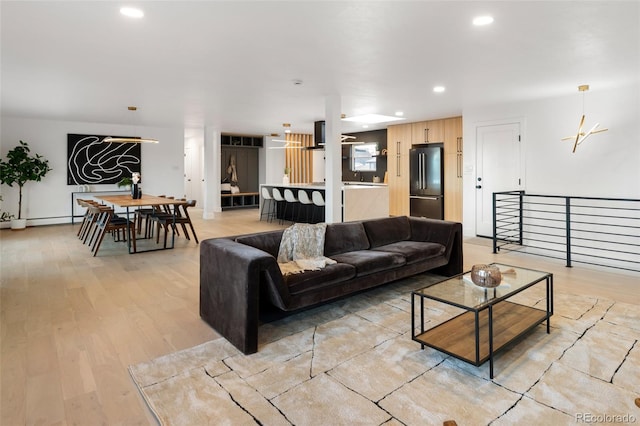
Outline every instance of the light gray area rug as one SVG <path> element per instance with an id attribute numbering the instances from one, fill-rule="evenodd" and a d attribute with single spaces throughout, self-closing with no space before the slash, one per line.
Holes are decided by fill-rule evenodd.
<path id="1" fill-rule="evenodd" d="M 429 348 L 421 349 L 419 344 L 411 340 L 411 290 L 422 286 L 417 278 L 412 278 L 261 326 L 259 352 L 246 357 L 222 338 L 130 367 L 130 374 L 153 412 L 162 425 L 401 425 L 440 425 L 447 420 L 455 420 L 458 425 L 523 425 L 593 423 L 640 423 L 640 409 L 633 403 L 640 393 L 640 310 L 638 306 L 578 295 L 556 294 L 551 334 L 543 324 L 495 358 L 495 378 L 490 381 L 488 362 L 478 368 Z M 457 309 L 433 302 L 427 304 L 428 327 L 445 321 L 457 313 Z M 544 303 L 544 286 L 540 285 L 517 295 L 517 301 L 530 306 Z"/>

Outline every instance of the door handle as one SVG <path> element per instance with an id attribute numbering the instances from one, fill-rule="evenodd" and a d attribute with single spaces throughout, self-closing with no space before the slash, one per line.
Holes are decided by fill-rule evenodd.
<path id="1" fill-rule="evenodd" d="M 478 189 L 481 189 L 483 187 L 480 185 L 476 185 L 477 190 Z"/>
<path id="2" fill-rule="evenodd" d="M 401 177 L 401 169 L 400 171 L 401 163 L 401 141 L 397 141 L 396 144 L 396 175 L 397 177 Z"/>
<path id="3" fill-rule="evenodd" d="M 428 189 L 428 185 L 427 170 L 428 165 L 426 157 L 426 154 L 422 154 L 422 162 L 423 160 L 422 169 L 422 174 L 423 178 L 422 185 L 422 189 Z"/>
<path id="4" fill-rule="evenodd" d="M 423 173 L 424 167 L 424 163 L 423 154 L 419 154 L 419 189 L 424 189 L 424 177 Z"/>

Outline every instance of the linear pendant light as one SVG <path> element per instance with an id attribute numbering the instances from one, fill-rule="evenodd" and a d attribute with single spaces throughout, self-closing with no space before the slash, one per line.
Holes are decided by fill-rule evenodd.
<path id="1" fill-rule="evenodd" d="M 107 136 L 101 141 L 107 143 L 160 143 L 157 139 L 150 138 L 132 137 L 115 137 Z M 129 106 L 127 109 L 130 111 L 137 111 L 137 107 L 133 106 Z"/>

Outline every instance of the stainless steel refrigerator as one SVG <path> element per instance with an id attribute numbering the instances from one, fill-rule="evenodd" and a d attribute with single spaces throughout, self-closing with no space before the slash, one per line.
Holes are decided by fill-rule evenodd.
<path id="1" fill-rule="evenodd" d="M 421 147 L 415 147 L 410 150 L 410 216 L 422 216 L 437 219 L 444 219 L 444 200 L 443 149 L 441 144 L 432 144 Z"/>

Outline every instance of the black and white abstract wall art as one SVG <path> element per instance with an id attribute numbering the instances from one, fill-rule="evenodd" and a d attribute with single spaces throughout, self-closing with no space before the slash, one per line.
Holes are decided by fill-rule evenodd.
<path id="1" fill-rule="evenodd" d="M 101 141 L 107 136 L 95 135 L 68 134 L 67 143 L 67 185 L 90 184 L 114 184 L 118 182 L 124 177 L 130 177 L 133 172 L 141 172 L 141 144 L 135 143 L 106 143 Z"/>

